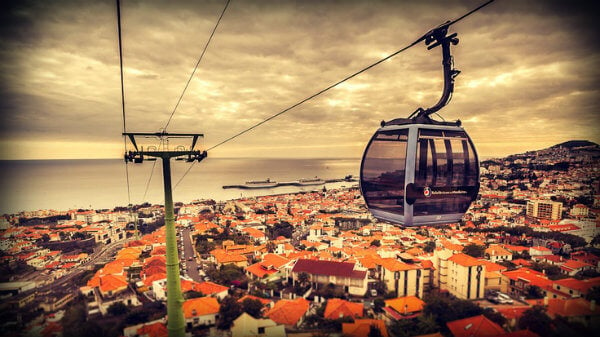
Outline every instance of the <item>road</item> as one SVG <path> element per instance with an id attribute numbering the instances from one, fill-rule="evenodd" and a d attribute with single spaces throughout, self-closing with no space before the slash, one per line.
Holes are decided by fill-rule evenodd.
<path id="1" fill-rule="evenodd" d="M 184 273 L 193 280 L 197 282 L 202 282 L 203 278 L 199 274 L 198 269 L 197 256 L 194 245 L 191 235 L 191 230 L 188 228 L 180 229 L 180 242 L 183 242 L 183 249 L 180 248 L 180 257 L 182 264 L 186 266 Z"/>

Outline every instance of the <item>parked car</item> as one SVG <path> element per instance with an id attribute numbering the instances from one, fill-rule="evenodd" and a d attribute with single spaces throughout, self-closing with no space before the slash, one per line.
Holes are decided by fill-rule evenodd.
<path id="1" fill-rule="evenodd" d="M 513 304 L 513 299 L 509 296 L 500 292 L 490 292 L 486 298 L 489 301 L 496 304 Z"/>

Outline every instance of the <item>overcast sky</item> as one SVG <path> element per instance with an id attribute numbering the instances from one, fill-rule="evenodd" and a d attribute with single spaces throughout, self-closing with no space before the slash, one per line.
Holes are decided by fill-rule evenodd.
<path id="1" fill-rule="evenodd" d="M 445 1 L 248 1 L 232 0 L 198 69 L 167 131 L 205 133 L 204 149 L 280 111 L 405 46 L 438 24 L 456 18 L 481 4 L 481 0 Z M 598 14 L 586 1 L 540 1 L 498 0 L 450 28 L 461 40 L 452 50 L 456 68 L 463 72 L 457 77 L 453 101 L 439 113 L 447 120 L 461 119 L 481 156 L 498 156 L 540 149 L 568 140 L 585 139 L 600 143 L 598 85 Z M 123 149 L 116 11 L 113 0 L 96 1 L 3 1 L 0 22 L 0 111 L 1 115 L 0 158 L 120 158 Z M 441 48 L 428 51 L 422 43 L 361 75 L 242 136 L 209 152 L 209 157 L 246 157 L 359 158 L 380 121 L 407 116 L 419 107 L 428 107 L 436 103 L 442 90 Z M 226 1 L 122 1 L 122 13 L 127 131 L 155 132 L 164 127 L 222 10 Z"/>

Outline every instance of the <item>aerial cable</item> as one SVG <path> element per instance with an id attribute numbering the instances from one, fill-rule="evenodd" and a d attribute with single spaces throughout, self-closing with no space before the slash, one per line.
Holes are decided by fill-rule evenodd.
<path id="1" fill-rule="evenodd" d="M 122 111 L 123 127 L 123 133 L 127 132 L 126 125 L 125 95 L 124 92 L 124 77 L 123 64 L 122 41 L 121 16 L 120 7 L 120 0 L 117 0 L 117 17 L 118 39 L 119 54 L 120 70 L 121 94 Z M 128 205 L 131 205 L 131 196 L 129 174 L 128 165 L 126 160 L 125 163 L 126 179 L 127 185 Z M 125 152 L 127 152 L 127 141 L 126 136 L 123 136 Z"/>
<path id="2" fill-rule="evenodd" d="M 424 40 L 430 35 L 431 31 L 422 36 L 412 43 L 397 51 L 362 69 L 327 87 L 289 107 L 236 134 L 205 150 L 209 151 L 218 147 L 246 133 L 271 120 L 312 99 L 343 83 L 364 72 L 399 54 L 409 49 Z M 490 0 L 485 3 L 472 10 L 455 20 L 444 23 L 440 26 L 449 26 L 463 19 L 494 1 L 495 0 Z"/>
<path id="3" fill-rule="evenodd" d="M 190 76 L 176 104 L 170 116 L 163 129 L 164 132 L 166 132 L 169 125 L 189 85 L 209 45 L 218 27 L 220 22 L 224 15 L 231 0 L 227 0 L 225 5 L 220 16 L 217 21 L 211 33 L 209 38 L 206 43 L 202 52 Z"/>
<path id="4" fill-rule="evenodd" d="M 411 48 L 421 42 L 427 39 L 427 37 L 431 35 L 433 29 L 410 44 L 400 49 L 372 64 L 367 66 L 356 72 L 308 97 L 277 113 L 226 139 L 207 149 L 207 152 L 212 150 L 256 128 L 306 102 L 316 97 L 341 84 L 364 72 L 401 53 Z M 494 1 L 495 0 L 488 0 L 488 1 L 479 6 L 456 19 L 452 21 L 448 21 L 439 26 L 444 26 L 448 27 L 453 24 L 458 22 Z M 185 173 L 178 181 L 175 187 L 184 179 L 195 163 L 194 161 Z"/>

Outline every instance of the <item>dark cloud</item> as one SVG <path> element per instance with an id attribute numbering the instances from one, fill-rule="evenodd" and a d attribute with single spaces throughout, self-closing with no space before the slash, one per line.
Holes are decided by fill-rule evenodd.
<path id="1" fill-rule="evenodd" d="M 482 3 L 474 0 L 445 1 L 309 1 L 232 1 L 169 127 L 173 131 L 204 131 L 208 147 L 290 106 L 408 44 L 437 24 L 457 17 Z M 440 112 L 445 119 L 462 119 L 486 155 L 516 150 L 526 142 L 532 146 L 585 137 L 598 142 L 598 78 L 597 13 L 587 1 L 533 1 L 499 0 L 452 27 L 462 41 L 453 48 L 456 67 L 461 70 L 452 102 Z M 112 0 L 100 1 L 5 1 L 1 16 L 0 87 L 1 140 L 16 142 L 29 139 L 116 143 L 122 126 L 115 9 Z M 283 155 L 292 148 L 312 149 L 321 155 L 360 156 L 365 143 L 381 121 L 408 115 L 418 107 L 432 106 L 441 95 L 442 81 L 439 50 L 428 51 L 421 44 L 334 89 L 294 109 L 215 151 L 219 156 L 256 151 L 256 155 Z M 130 131 L 154 131 L 164 127 L 226 1 L 122 1 L 127 126 Z M 498 144 L 498 133 L 505 135 L 504 144 Z M 341 152 L 329 151 L 327 147 L 345 149 Z"/>

